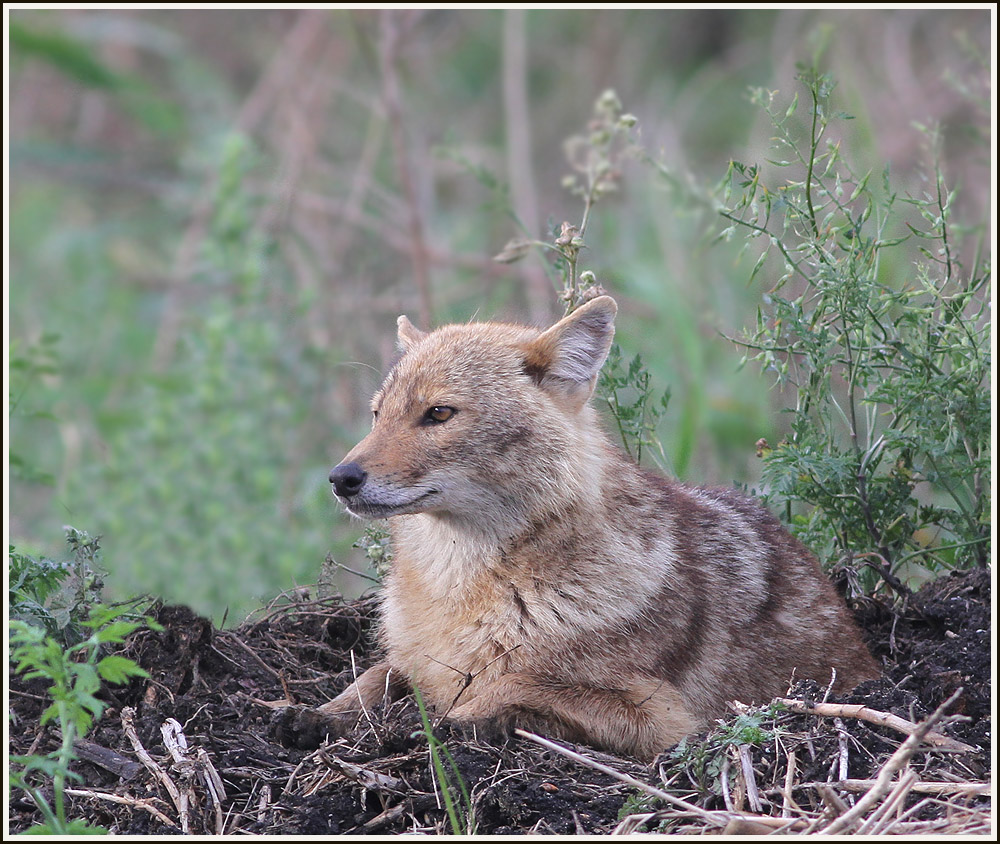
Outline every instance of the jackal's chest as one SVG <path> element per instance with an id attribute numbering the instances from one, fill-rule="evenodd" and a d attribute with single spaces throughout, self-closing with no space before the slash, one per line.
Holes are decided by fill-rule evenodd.
<path id="1" fill-rule="evenodd" d="M 515 619 L 516 609 L 507 606 L 501 593 L 494 596 L 479 595 L 470 607 L 468 602 L 435 600 L 425 594 L 422 602 L 412 593 L 403 601 L 394 596 L 395 589 L 389 588 L 383 604 L 381 636 L 391 665 L 412 680 L 435 706 L 447 706 L 472 678 L 483 680 L 510 671 L 516 662 L 515 655 L 528 644 L 519 630 Z"/>

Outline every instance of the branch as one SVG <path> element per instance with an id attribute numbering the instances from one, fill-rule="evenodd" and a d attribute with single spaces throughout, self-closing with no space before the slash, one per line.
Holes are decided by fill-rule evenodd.
<path id="1" fill-rule="evenodd" d="M 177 828 L 177 824 L 147 801 L 127 796 L 121 796 L 104 792 L 99 792 L 87 789 L 66 789 L 64 793 L 71 796 L 80 797 L 89 797 L 141 809 L 150 813 L 164 825 Z"/>
<path id="2" fill-rule="evenodd" d="M 882 767 L 873 787 L 862 797 L 854 807 L 836 819 L 819 832 L 828 835 L 849 832 L 869 810 L 873 808 L 893 786 L 893 777 L 907 765 L 910 759 L 925 739 L 930 740 L 932 726 L 942 718 L 946 710 L 959 696 L 963 690 L 959 688 L 927 718 L 920 724 L 915 726 L 911 734 Z"/>
<path id="3" fill-rule="evenodd" d="M 791 821 L 787 818 L 777 818 L 766 816 L 745 815 L 740 813 L 724 811 L 710 811 L 672 795 L 658 788 L 535 734 L 518 728 L 514 733 L 588 767 L 592 768 L 698 817 L 711 826 L 725 829 L 734 821 L 765 825 L 771 829 L 780 827 L 788 829 L 801 822 Z"/>
<path id="4" fill-rule="evenodd" d="M 972 752 L 977 749 L 945 735 L 925 729 L 926 721 L 918 725 L 897 716 L 855 704 L 817 703 L 809 704 L 799 700 L 778 697 L 777 702 L 787 707 L 790 711 L 801 714 L 809 714 L 827 717 L 845 717 L 854 718 L 890 728 L 906 734 L 912 737 L 920 732 L 921 737 L 938 750 L 962 753 Z M 946 703 L 952 702 L 961 690 L 960 688 Z"/>

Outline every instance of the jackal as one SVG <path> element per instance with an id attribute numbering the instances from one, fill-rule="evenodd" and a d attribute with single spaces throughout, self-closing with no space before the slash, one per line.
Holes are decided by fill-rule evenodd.
<path id="1" fill-rule="evenodd" d="M 763 704 L 785 691 L 792 676 L 828 683 L 835 669 L 838 689 L 849 689 L 879 673 L 850 616 L 814 557 L 760 504 L 732 489 L 695 489 L 638 467 L 609 442 L 589 401 L 612 340 L 617 306 L 612 298 L 600 295 L 546 330 L 500 323 L 448 325 L 426 334 L 400 316 L 397 335 L 402 355 L 372 400 L 373 429 L 329 474 L 336 496 L 356 517 L 389 520 L 394 558 L 384 584 L 380 633 L 386 659 L 368 670 L 338 696 L 313 712 L 333 729 L 343 729 L 362 709 L 416 687 L 441 716 L 497 734 L 518 727 L 647 759 L 724 714 L 727 700 Z"/>

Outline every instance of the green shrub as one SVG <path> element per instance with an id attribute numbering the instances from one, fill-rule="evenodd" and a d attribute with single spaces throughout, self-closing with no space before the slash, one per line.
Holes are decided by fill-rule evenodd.
<path id="1" fill-rule="evenodd" d="M 766 110 L 776 131 L 777 158 L 765 166 L 732 162 L 724 188 L 722 215 L 730 224 L 723 237 L 743 236 L 759 252 L 752 277 L 777 264 L 778 276 L 758 312 L 756 328 L 740 340 L 755 361 L 795 398 L 785 439 L 772 447 L 761 441 L 766 493 L 800 536 L 827 561 L 864 561 L 897 589 L 941 569 L 986 564 L 989 554 L 990 331 L 987 298 L 991 267 L 967 242 L 984 231 L 961 228 L 953 219 L 955 197 L 936 162 L 923 195 L 902 197 L 893 190 L 889 171 L 857 173 L 833 130 L 849 117 L 833 111 L 833 82 L 812 69 L 799 74 L 807 96 L 806 120 L 799 123 L 799 97 L 780 107 L 774 92 L 753 91 L 753 100 Z M 869 573 L 864 586 L 874 588 L 877 579 Z"/>
<path id="2" fill-rule="evenodd" d="M 9 601 L 10 661 L 13 671 L 27 680 L 46 680 L 52 703 L 41 713 L 40 726 L 55 722 L 59 730 L 60 746 L 45 755 L 9 756 L 11 784 L 29 794 L 43 816 L 44 822 L 31 828 L 30 833 L 55 835 L 104 834 L 108 831 L 80 819 L 71 820 L 66 818 L 65 789 L 68 780 L 78 778 L 69 768 L 75 760 L 74 741 L 86 734 L 107 705 L 97 697 L 102 682 L 122 684 L 133 678 L 149 676 L 133 660 L 107 651 L 109 645 L 121 644 L 128 635 L 144 625 L 157 626 L 149 619 L 128 618 L 133 611 L 132 605 L 109 607 L 99 602 L 100 575 L 96 565 L 99 543 L 83 532 L 68 527 L 67 531 L 74 558 L 62 564 L 18 554 L 11 547 Z M 45 780 L 51 781 L 51 791 L 44 787 Z"/>
<path id="3" fill-rule="evenodd" d="M 105 573 L 100 558 L 100 537 L 92 537 L 86 532 L 66 526 L 66 538 L 72 554 L 68 560 L 56 561 L 43 557 L 38 558 L 18 552 L 14 545 L 9 548 L 8 568 L 9 576 L 9 618 L 25 622 L 42 629 L 65 647 L 74 646 L 88 636 L 86 621 L 91 609 L 101 605 Z M 143 600 L 138 598 L 121 605 L 120 612 L 132 611 Z"/>

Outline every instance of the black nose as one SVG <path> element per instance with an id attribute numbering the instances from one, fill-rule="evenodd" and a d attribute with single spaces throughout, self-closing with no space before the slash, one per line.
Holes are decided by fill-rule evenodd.
<path id="1" fill-rule="evenodd" d="M 338 464 L 331 472 L 329 478 L 330 482 L 334 487 L 337 496 L 348 498 L 357 494 L 361 489 L 367 477 L 367 473 L 355 462 Z"/>

